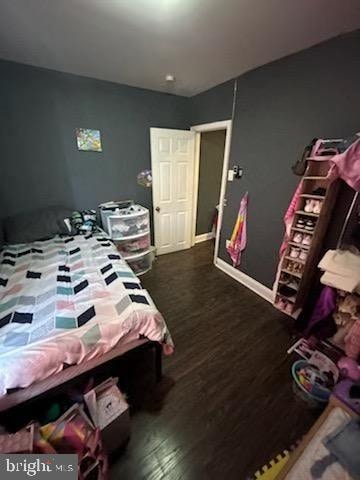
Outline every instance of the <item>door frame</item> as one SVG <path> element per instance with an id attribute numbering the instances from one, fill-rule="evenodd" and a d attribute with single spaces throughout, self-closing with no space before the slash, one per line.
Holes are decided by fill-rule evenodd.
<path id="1" fill-rule="evenodd" d="M 215 241 L 214 258 L 213 260 L 215 265 L 218 254 L 221 228 L 222 224 L 224 204 L 230 155 L 231 138 L 232 130 L 232 120 L 223 120 L 225 121 L 220 121 L 197 125 L 191 127 L 190 130 L 196 132 L 195 143 L 194 176 L 193 191 L 192 231 L 192 236 L 191 246 L 195 245 L 196 230 L 197 208 L 198 201 L 199 179 L 200 153 L 200 149 L 201 133 L 206 132 L 222 130 L 226 131 L 223 163 L 220 192 L 219 203 L 218 221 L 217 225 Z"/>

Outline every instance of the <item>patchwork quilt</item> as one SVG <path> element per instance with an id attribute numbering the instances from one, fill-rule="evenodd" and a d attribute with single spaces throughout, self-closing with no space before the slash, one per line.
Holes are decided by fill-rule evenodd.
<path id="1" fill-rule="evenodd" d="M 5 246 L 0 255 L 0 396 L 6 394 L 7 389 L 27 386 L 62 370 L 65 365 L 76 364 L 101 355 L 112 349 L 122 338 L 134 340 L 144 338 L 162 343 L 165 353 L 172 353 L 173 343 L 165 323 L 146 290 L 142 288 L 140 281 L 121 257 L 112 242 L 104 233 L 94 234 L 60 237 L 31 243 Z"/>

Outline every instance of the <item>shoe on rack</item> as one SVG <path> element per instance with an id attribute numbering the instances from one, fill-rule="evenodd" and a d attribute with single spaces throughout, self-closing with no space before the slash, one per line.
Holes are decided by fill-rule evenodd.
<path id="1" fill-rule="evenodd" d="M 300 263 L 296 262 L 292 262 L 293 266 L 292 267 L 292 271 L 293 273 L 302 274 L 303 270 L 303 265 Z"/>
<path id="2" fill-rule="evenodd" d="M 324 196 L 325 196 L 326 192 L 326 189 L 322 187 L 317 187 L 319 188 L 314 189 L 312 192 L 313 195 Z"/>
<path id="3" fill-rule="evenodd" d="M 285 309 L 286 312 L 290 314 L 293 312 L 293 305 L 291 303 L 287 303 Z"/>
<path id="4" fill-rule="evenodd" d="M 305 230 L 312 231 L 314 230 L 315 226 L 315 222 L 312 220 L 307 220 L 305 224 Z"/>
<path id="5" fill-rule="evenodd" d="M 297 291 L 299 287 L 300 282 L 294 278 L 288 282 L 287 285 L 287 286 L 293 290 Z"/>
<path id="6" fill-rule="evenodd" d="M 277 301 L 276 305 L 279 309 L 284 311 L 286 306 L 287 302 L 283 301 L 285 300 L 281 298 Z"/>
<path id="7" fill-rule="evenodd" d="M 293 242 L 298 243 L 299 243 L 299 244 L 303 242 L 303 235 L 300 233 L 298 232 L 294 234 L 293 238 Z"/>
<path id="8" fill-rule="evenodd" d="M 290 257 L 293 258 L 298 258 L 300 253 L 300 248 L 296 247 L 292 247 L 290 250 Z"/>
<path id="9" fill-rule="evenodd" d="M 301 218 L 300 217 L 297 221 L 296 226 L 296 228 L 304 229 L 305 224 L 305 220 Z"/>
<path id="10" fill-rule="evenodd" d="M 306 200 L 305 206 L 304 207 L 304 211 L 308 213 L 312 213 L 313 212 L 314 204 L 314 200 L 310 199 L 311 200 Z"/>
<path id="11" fill-rule="evenodd" d="M 286 297 L 290 297 L 289 298 L 294 296 L 294 290 L 287 285 L 281 285 L 278 291 L 279 291 L 280 294 Z"/>
<path id="12" fill-rule="evenodd" d="M 311 235 L 305 234 L 303 237 L 302 241 L 302 245 L 306 246 L 310 246 L 311 245 L 312 237 Z"/>
<path id="13" fill-rule="evenodd" d="M 313 204 L 313 213 L 318 214 L 320 214 L 322 206 L 322 201 L 316 200 L 315 200 Z"/>
<path id="14" fill-rule="evenodd" d="M 307 258 L 308 253 L 306 251 L 302 250 L 301 250 L 299 254 L 299 259 L 303 260 L 304 262 Z"/>

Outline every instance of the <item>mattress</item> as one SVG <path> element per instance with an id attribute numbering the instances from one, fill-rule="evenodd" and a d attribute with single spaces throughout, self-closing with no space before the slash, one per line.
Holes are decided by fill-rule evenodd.
<path id="1" fill-rule="evenodd" d="M 8 389 L 28 386 L 60 371 L 67 365 L 77 364 L 102 355 L 124 340 L 147 339 L 161 343 L 165 354 L 173 353 L 173 343 L 165 322 L 148 293 L 104 232 L 95 234 L 55 237 L 50 240 L 7 246 L 0 252 L 0 396 L 5 395 Z"/>

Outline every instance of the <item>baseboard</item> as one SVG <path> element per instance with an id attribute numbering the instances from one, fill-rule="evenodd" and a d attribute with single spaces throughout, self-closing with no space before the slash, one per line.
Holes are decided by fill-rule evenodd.
<path id="1" fill-rule="evenodd" d="M 212 232 L 207 232 L 209 233 L 202 234 L 195 236 L 195 244 L 205 241 L 215 238 L 214 233 Z"/>
<path id="2" fill-rule="evenodd" d="M 253 291 L 266 300 L 271 303 L 273 303 L 274 297 L 274 291 L 244 273 L 233 267 L 218 257 L 215 262 L 215 266 L 248 288 Z"/>

